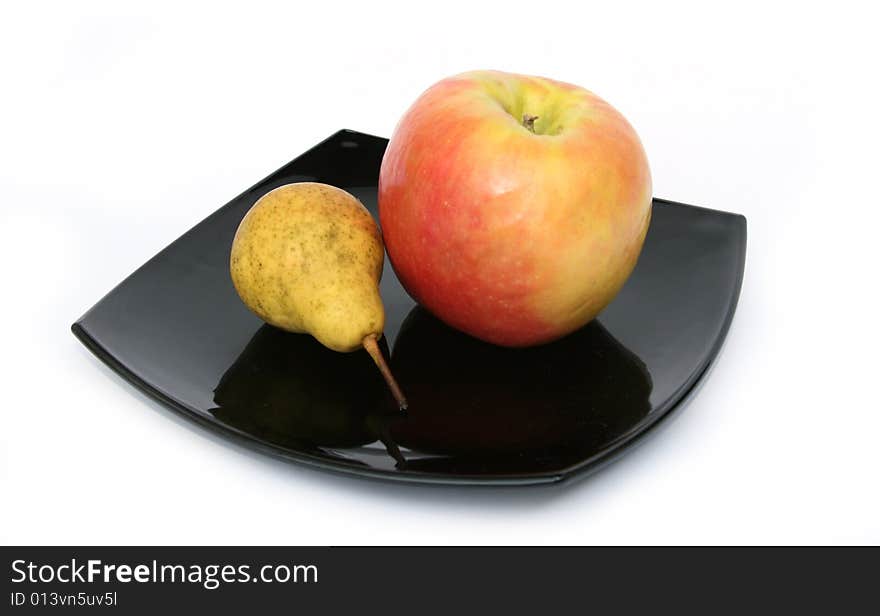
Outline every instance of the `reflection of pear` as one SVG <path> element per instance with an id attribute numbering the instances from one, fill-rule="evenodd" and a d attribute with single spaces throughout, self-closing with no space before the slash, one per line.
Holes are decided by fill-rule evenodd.
<path id="1" fill-rule="evenodd" d="M 412 403 L 410 413 L 392 424 L 391 435 L 401 445 L 416 451 L 441 454 L 445 457 L 408 461 L 408 468 L 433 471 L 498 472 L 559 466 L 587 458 L 640 421 L 650 409 L 651 380 L 643 362 L 614 339 L 597 321 L 554 343 L 525 349 L 510 349 L 487 344 L 449 328 L 418 306 L 408 315 L 395 342 L 391 364 L 407 386 L 407 393 Z"/>
<path id="2" fill-rule="evenodd" d="M 369 359 L 361 353 L 345 354 L 332 352 L 310 337 L 293 335 L 265 324 L 254 336 L 233 365 L 227 370 L 214 390 L 215 416 L 226 424 L 271 443 L 287 447 L 315 446 L 352 447 L 375 441 L 377 436 L 368 427 L 367 416 L 384 397 L 383 383 Z"/>
<path id="3" fill-rule="evenodd" d="M 383 266 L 384 250 L 379 229 L 366 208 L 353 196 L 341 189 L 324 184 L 307 182 L 286 185 L 276 188 L 259 199 L 242 220 L 233 241 L 230 263 L 231 276 L 236 290 L 246 305 L 266 322 L 291 332 L 310 333 L 325 346 L 335 351 L 350 352 L 364 347 L 374 359 L 401 407 L 405 409 L 406 403 L 377 346 L 384 328 L 384 310 L 378 288 Z"/>

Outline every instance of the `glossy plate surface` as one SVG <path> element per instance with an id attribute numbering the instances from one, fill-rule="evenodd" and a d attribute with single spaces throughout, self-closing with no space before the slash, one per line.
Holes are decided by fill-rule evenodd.
<path id="1" fill-rule="evenodd" d="M 743 274 L 746 248 L 746 220 L 741 216 L 655 199 L 651 226 L 638 266 L 618 297 L 594 322 L 556 343 L 531 349 L 503 349 L 476 341 L 447 327 L 416 306 L 401 287 L 386 259 L 381 289 L 387 312 L 385 352 L 411 404 L 407 416 L 398 415 L 367 353 L 339 354 L 325 349 L 308 336 L 285 333 L 262 324 L 237 298 L 228 273 L 229 249 L 237 225 L 250 206 L 266 191 L 288 182 L 319 181 L 338 186 L 356 195 L 375 215 L 378 171 L 387 140 L 351 131 L 340 131 L 225 205 L 138 269 L 73 325 L 74 334 L 103 361 L 137 387 L 184 416 L 227 437 L 271 455 L 335 471 L 387 479 L 429 483 L 526 485 L 558 482 L 596 469 L 632 446 L 689 396 L 719 351 L 734 314 Z"/>

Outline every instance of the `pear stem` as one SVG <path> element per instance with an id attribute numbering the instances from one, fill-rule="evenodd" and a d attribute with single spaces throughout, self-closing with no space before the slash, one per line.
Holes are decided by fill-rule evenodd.
<path id="1" fill-rule="evenodd" d="M 393 396 L 398 404 L 400 410 L 406 410 L 408 405 L 405 397 L 402 392 L 385 360 L 377 343 L 377 339 L 376 335 L 372 334 L 365 337 L 362 343 L 365 349 L 374 361 L 385 380 Z"/>

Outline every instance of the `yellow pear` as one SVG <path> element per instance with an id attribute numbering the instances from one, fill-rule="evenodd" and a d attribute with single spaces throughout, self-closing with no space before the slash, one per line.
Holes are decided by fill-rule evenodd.
<path id="1" fill-rule="evenodd" d="M 384 309 L 378 287 L 384 263 L 384 249 L 379 229 L 369 212 L 355 197 L 341 189 L 321 183 L 305 182 L 285 185 L 268 192 L 255 203 L 240 223 L 232 244 L 230 270 L 233 283 L 243 302 L 256 314 L 268 323 L 287 331 L 310 334 L 329 349 L 340 352 L 350 352 L 363 348 L 371 355 L 386 381 L 401 409 L 406 409 L 406 401 L 387 365 L 377 343 L 384 329 Z"/>

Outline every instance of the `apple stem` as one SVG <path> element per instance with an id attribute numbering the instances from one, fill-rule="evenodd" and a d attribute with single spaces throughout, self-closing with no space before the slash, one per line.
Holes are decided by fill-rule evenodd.
<path id="1" fill-rule="evenodd" d="M 527 128 L 530 132 L 535 133 L 534 123 L 540 117 L 538 116 L 528 114 L 524 114 L 522 120 L 523 126 Z"/>
<path id="2" fill-rule="evenodd" d="M 370 334 L 364 338 L 362 344 L 374 361 L 387 384 L 401 411 L 406 410 L 408 406 L 406 399 L 396 381 L 382 354 L 377 342 L 377 338 L 375 334 Z"/>

